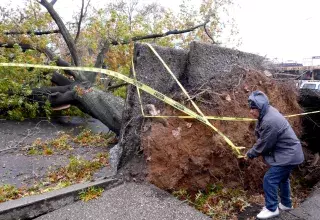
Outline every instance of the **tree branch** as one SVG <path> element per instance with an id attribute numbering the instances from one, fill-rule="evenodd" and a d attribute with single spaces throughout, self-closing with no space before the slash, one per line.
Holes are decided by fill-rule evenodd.
<path id="1" fill-rule="evenodd" d="M 52 6 L 58 1 L 56 0 L 52 0 L 50 3 Z"/>
<path id="2" fill-rule="evenodd" d="M 0 47 L 10 48 L 14 48 L 15 45 L 19 45 L 23 50 L 28 50 L 28 49 L 32 50 L 36 50 L 40 52 L 45 54 L 49 59 L 56 62 L 57 66 L 70 66 L 70 64 L 54 54 L 51 50 L 47 48 L 33 47 L 33 46 L 29 44 L 15 43 L 0 42 Z M 74 77 L 75 78 L 77 77 L 77 73 L 73 72 L 74 71 L 65 70 L 65 73 Z"/>
<path id="3" fill-rule="evenodd" d="M 51 82 L 59 86 L 66 86 L 72 84 L 72 81 L 68 79 L 68 78 L 63 75 L 58 73 L 59 72 L 54 72 L 51 79 Z"/>
<path id="4" fill-rule="evenodd" d="M 38 0 L 40 4 L 44 6 L 47 10 L 59 28 L 60 31 L 67 45 L 72 57 L 73 61 L 76 66 L 80 66 L 80 59 L 79 59 L 77 50 L 75 46 L 75 44 L 70 34 L 59 15 L 58 14 L 53 7 L 52 3 L 51 5 L 47 0 Z"/>
<path id="5" fill-rule="evenodd" d="M 75 40 L 75 44 L 77 43 L 80 33 L 81 25 L 83 17 L 84 5 L 84 0 L 82 0 L 82 4 L 81 9 L 80 16 L 77 28 L 77 32 L 74 42 Z"/>
<path id="6" fill-rule="evenodd" d="M 210 35 L 208 30 L 207 29 L 206 25 L 205 23 L 204 28 L 205 32 L 210 39 L 211 39 L 213 44 L 215 44 L 216 43 L 212 36 Z"/>
<path id="7" fill-rule="evenodd" d="M 106 89 L 111 90 L 112 90 L 116 89 L 120 87 L 126 86 L 129 84 L 127 83 L 122 83 L 120 84 L 115 85 L 111 86 L 110 86 Z"/>
<path id="8" fill-rule="evenodd" d="M 105 42 L 98 55 L 96 59 L 95 66 L 96 68 L 100 68 L 102 67 L 105 54 L 108 52 L 110 45 L 109 41 L 105 41 Z"/>
<path id="9" fill-rule="evenodd" d="M 32 35 L 46 35 L 51 34 L 60 33 L 60 30 L 51 30 L 49 31 L 25 31 L 27 32 L 22 31 L 20 32 L 18 31 L 4 32 L 5 35 L 20 35 L 25 34 L 30 35 L 34 34 Z"/>
<path id="10" fill-rule="evenodd" d="M 83 19 L 85 16 L 87 12 L 87 10 L 91 0 L 88 0 L 88 2 L 85 8 L 85 13 L 84 10 L 84 0 L 82 0 L 82 5 L 81 9 L 80 16 L 77 29 L 77 33 L 75 39 L 75 44 L 77 44 L 78 39 L 80 35 L 81 24 Z"/>
<path id="11" fill-rule="evenodd" d="M 132 38 L 128 40 L 125 40 L 120 42 L 116 41 L 112 41 L 111 43 L 112 45 L 127 44 L 131 42 L 136 41 L 147 39 L 151 39 L 163 37 L 171 35 L 180 34 L 190 32 L 198 28 L 203 26 L 203 27 L 210 21 L 208 20 L 203 23 L 187 29 L 181 30 L 174 30 L 163 33 L 158 34 L 154 34 L 143 36 L 137 36 Z"/>
<path id="12" fill-rule="evenodd" d="M 97 68 L 101 68 L 103 63 L 104 57 L 108 50 L 109 50 L 110 44 L 112 45 L 127 44 L 131 42 L 147 39 L 151 39 L 163 37 L 175 34 L 180 34 L 190 32 L 200 27 L 205 27 L 205 25 L 210 21 L 208 20 L 203 23 L 187 29 L 181 30 L 177 30 L 169 31 L 164 33 L 158 34 L 154 34 L 143 36 L 138 36 L 131 38 L 131 39 L 119 42 L 114 40 L 110 42 L 109 43 L 109 39 L 105 41 L 105 42 L 98 55 L 96 60 L 95 67 Z"/>

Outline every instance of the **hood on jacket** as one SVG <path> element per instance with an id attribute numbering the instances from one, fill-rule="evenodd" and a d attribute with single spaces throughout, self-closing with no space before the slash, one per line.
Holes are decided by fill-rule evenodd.
<path id="1" fill-rule="evenodd" d="M 259 115 L 259 121 L 263 118 L 267 111 L 269 107 L 269 102 L 268 98 L 263 92 L 259 91 L 255 91 L 251 93 L 248 99 L 249 107 L 252 109 L 258 109 L 260 114 Z"/>

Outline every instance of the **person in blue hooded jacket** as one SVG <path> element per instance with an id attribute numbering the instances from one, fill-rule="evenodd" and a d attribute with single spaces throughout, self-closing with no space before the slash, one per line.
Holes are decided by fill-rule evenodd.
<path id="1" fill-rule="evenodd" d="M 279 215 L 279 211 L 278 206 L 282 210 L 288 210 L 292 209 L 292 205 L 290 195 L 290 183 L 289 179 L 291 171 L 298 165 L 304 161 L 304 156 L 300 142 L 289 123 L 278 110 L 270 105 L 268 98 L 262 91 L 255 91 L 249 96 L 248 100 L 251 114 L 258 120 L 256 126 L 255 133 L 257 140 L 253 146 L 246 154 L 247 157 L 252 159 L 262 155 L 264 159 L 270 166 L 269 170 L 265 173 L 263 181 L 263 186 L 265 197 L 265 206 L 261 212 L 256 217 L 260 219 L 267 219 Z M 281 202 L 278 204 L 278 193 L 279 189 Z"/>

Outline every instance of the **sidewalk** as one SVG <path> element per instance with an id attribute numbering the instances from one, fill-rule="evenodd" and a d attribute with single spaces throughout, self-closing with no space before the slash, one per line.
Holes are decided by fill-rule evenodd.
<path id="1" fill-rule="evenodd" d="M 123 183 L 111 178 L 112 179 L 101 180 L 97 182 L 79 184 L 55 191 L 36 196 L 27 197 L 20 199 L 7 202 L 0 205 L 0 219 L 33 219 L 36 215 L 38 220 L 109 220 L 150 220 L 198 220 L 211 219 L 187 204 L 178 200 L 170 194 L 148 183 L 138 183 L 132 182 Z M 270 220 L 320 220 L 320 189 L 318 186 L 305 202 L 299 207 L 289 212 L 281 211 L 279 216 Z M 89 187 L 89 185 L 97 185 L 107 189 L 98 199 L 87 202 L 78 201 L 74 203 L 74 199 L 78 196 L 81 189 Z M 253 220 L 258 212 L 256 207 L 252 207 L 253 210 L 238 216 L 238 220 Z M 42 213 L 48 213 L 41 216 Z"/>
<path id="2" fill-rule="evenodd" d="M 35 220 L 55 220 L 59 219 L 68 220 L 153 220 L 202 220 L 212 219 L 207 216 L 199 212 L 187 204 L 176 199 L 168 193 L 150 184 L 126 183 L 104 192 L 100 198 L 86 202 L 79 201 L 52 212 L 39 217 Z M 320 188 L 317 188 L 301 206 L 291 211 L 281 211 L 279 217 L 269 219 L 272 220 L 320 220 Z M 248 216 L 242 220 L 254 218 Z"/>
<path id="3" fill-rule="evenodd" d="M 304 202 L 298 207 L 293 210 L 289 211 L 281 211 L 280 209 L 280 215 L 277 217 L 271 218 L 268 220 L 319 220 L 320 218 L 320 183 L 318 183 L 314 188 L 314 190 Z M 247 216 L 245 217 L 239 218 L 239 220 L 245 220 L 250 219 L 250 220 L 254 219 L 249 217 L 251 216 Z M 256 214 L 257 215 L 259 211 L 254 212 L 256 213 L 251 213 L 254 218 Z"/>
<path id="4" fill-rule="evenodd" d="M 310 196 L 297 208 L 291 211 L 281 213 L 280 217 L 274 219 L 285 220 L 302 220 L 300 219 L 307 220 L 319 220 L 320 218 L 320 184 L 318 184 L 318 186 Z"/>
<path id="5" fill-rule="evenodd" d="M 86 202 L 79 201 L 70 205 L 64 207 L 52 212 L 36 218 L 38 220 L 55 220 L 59 219 L 64 220 L 135 220 L 162 220 L 166 219 L 175 220 L 208 220 L 210 218 L 191 207 L 189 205 L 178 200 L 168 193 L 150 184 L 125 183 L 121 185 L 104 192 L 100 198 Z"/>

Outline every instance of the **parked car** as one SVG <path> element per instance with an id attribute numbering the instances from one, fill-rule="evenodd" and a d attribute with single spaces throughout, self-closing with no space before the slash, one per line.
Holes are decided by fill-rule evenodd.
<path id="1" fill-rule="evenodd" d="M 320 90 L 320 80 L 305 80 L 307 81 L 303 81 L 300 85 L 300 89 L 305 89 Z"/>

